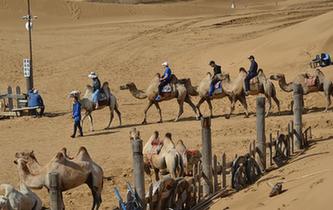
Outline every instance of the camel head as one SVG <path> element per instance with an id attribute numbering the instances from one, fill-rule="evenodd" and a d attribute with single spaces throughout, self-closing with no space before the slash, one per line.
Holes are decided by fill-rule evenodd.
<path id="1" fill-rule="evenodd" d="M 77 97 L 79 98 L 81 93 L 79 90 L 74 90 L 70 92 L 68 96 L 68 98 L 72 98 Z"/>
<path id="2" fill-rule="evenodd" d="M 133 128 L 130 132 L 130 139 L 132 140 L 136 139 L 140 139 L 140 132 L 135 129 L 137 128 Z"/>
<path id="3" fill-rule="evenodd" d="M 36 162 L 37 164 L 38 162 L 38 161 L 34 154 L 34 151 L 29 151 L 31 152 L 18 152 L 15 154 L 15 158 L 14 163 L 17 164 L 17 160 L 20 159 L 27 163 L 27 164 Z"/>
<path id="4" fill-rule="evenodd" d="M 285 78 L 284 74 L 283 74 L 277 73 L 279 74 L 272 74 L 270 77 L 271 80 L 276 80 L 277 81 L 281 80 Z"/>
<path id="5" fill-rule="evenodd" d="M 128 83 L 124 85 L 121 85 L 120 88 L 120 90 L 125 90 L 130 89 L 136 87 L 134 83 L 132 82 Z"/>

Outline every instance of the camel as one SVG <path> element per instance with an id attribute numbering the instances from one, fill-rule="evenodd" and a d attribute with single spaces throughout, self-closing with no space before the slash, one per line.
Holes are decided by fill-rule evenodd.
<path id="1" fill-rule="evenodd" d="M 298 75 L 294 78 L 292 82 L 287 83 L 286 80 L 285 75 L 280 73 L 278 74 L 274 74 L 269 77 L 271 78 L 269 79 L 278 81 L 280 87 L 283 91 L 288 92 L 292 92 L 294 84 L 301 84 L 303 89 L 303 94 L 306 95 L 310 93 L 317 92 L 324 92 L 324 93 L 326 100 L 326 106 L 324 112 L 327 112 L 331 104 L 331 97 L 333 90 L 333 86 L 331 81 L 325 78 L 325 75 L 318 69 L 316 69 L 314 75 L 317 80 L 318 78 L 317 84 L 313 85 L 310 86 L 306 84 L 307 78 L 308 80 L 309 75 L 304 73 Z"/>
<path id="2" fill-rule="evenodd" d="M 212 76 L 210 72 L 207 72 L 206 77 L 204 77 L 197 88 L 197 95 L 201 98 L 196 106 L 196 107 L 199 113 L 199 116 L 202 116 L 202 114 L 200 110 L 200 105 L 201 107 L 202 103 L 206 101 L 208 105 L 210 112 L 210 116 L 213 117 L 213 114 L 212 105 L 211 101 L 215 99 L 221 99 L 227 96 L 231 103 L 232 101 L 232 93 L 231 96 L 227 90 L 226 91 L 223 85 L 222 86 L 222 92 L 214 92 L 212 96 L 210 96 L 208 95 L 210 87 L 211 82 L 212 80 Z M 236 96 L 236 100 L 245 101 L 245 97 L 241 98 Z"/>
<path id="3" fill-rule="evenodd" d="M 155 131 L 143 148 L 144 162 L 145 172 L 150 176 L 150 168 L 154 169 L 155 175 L 155 180 L 159 180 L 159 171 L 168 172 L 172 178 L 180 177 L 184 175 L 184 170 L 183 161 L 181 155 L 176 151 L 175 146 L 171 138 L 171 134 L 169 133 L 166 134 L 162 144 L 158 151 L 154 151 L 153 145 L 153 141 L 159 141 L 159 132 Z M 130 133 L 131 139 L 135 139 L 139 138 L 140 134 L 134 129 Z"/>
<path id="4" fill-rule="evenodd" d="M 184 84 L 184 80 L 179 80 L 172 74 L 170 85 L 171 83 L 172 88 L 171 92 L 167 93 L 163 93 L 162 99 L 156 102 L 156 97 L 158 94 L 158 87 L 160 82 L 159 77 L 160 79 L 160 74 L 156 74 L 152 80 L 146 91 L 138 90 L 136 86 L 133 82 L 128 83 L 119 87 L 122 90 L 129 90 L 132 95 L 133 96 L 138 99 L 148 99 L 148 104 L 144 111 L 144 119 L 141 124 L 147 124 L 147 113 L 151 106 L 155 105 L 159 113 L 160 119 L 158 122 L 161 123 L 163 122 L 161 109 L 159 103 L 163 101 L 167 101 L 176 98 L 179 106 L 179 110 L 177 115 L 174 121 L 177 121 L 183 113 L 183 108 L 184 102 L 190 105 L 196 115 L 196 118 L 199 119 L 199 115 L 198 114 L 195 106 L 190 98 L 190 91 L 193 91 L 187 89 L 187 83 Z"/>
<path id="5" fill-rule="evenodd" d="M 46 165 L 42 167 L 39 164 L 33 153 L 17 153 L 15 163 L 17 164 L 20 180 L 29 187 L 35 189 L 40 189 L 44 187 L 50 190 L 49 181 L 49 173 L 54 172 L 59 173 L 60 187 L 61 192 L 74 188 L 83 184 L 87 184 L 91 190 L 94 199 L 92 209 L 98 209 L 102 201 L 101 195 L 103 187 L 103 170 L 94 162 L 92 160 L 87 151 L 83 146 L 82 146 L 76 156 L 72 160 L 66 157 L 64 153 L 66 150 L 57 153 L 57 155 Z"/>
<path id="6" fill-rule="evenodd" d="M 21 183 L 20 185 L 20 189 L 16 190 L 12 185 L 6 184 L 2 184 L 0 185 L 0 189 L 5 190 L 5 194 L 4 196 L 0 196 L 0 209 L 7 210 L 41 210 L 42 208 L 42 203 L 39 197 L 34 193 L 25 185 Z"/>
<path id="7" fill-rule="evenodd" d="M 96 110 L 96 108 L 95 104 L 92 100 L 93 89 L 92 86 L 88 85 L 86 87 L 85 93 L 82 99 L 80 99 L 80 95 L 81 95 L 80 91 L 75 90 L 70 93 L 69 97 L 73 97 L 75 96 L 79 98 L 79 101 L 81 105 L 81 109 L 86 111 L 82 119 L 82 125 L 84 121 L 87 117 L 88 117 L 90 121 L 90 131 L 94 131 L 93 123 L 92 112 Z M 109 107 L 110 111 L 110 119 L 108 124 L 106 128 L 104 129 L 109 129 L 114 118 L 114 112 L 116 112 L 118 116 L 119 120 L 119 125 L 120 127 L 122 123 L 121 119 L 121 115 L 117 101 L 117 98 L 112 94 L 111 93 L 108 82 L 104 82 L 102 86 L 103 93 L 105 94 L 106 99 L 99 102 L 99 106 L 97 110 L 100 110 L 106 107 Z"/>
<path id="8" fill-rule="evenodd" d="M 244 108 L 247 116 L 248 116 L 247 105 L 244 92 L 244 79 L 246 78 L 247 72 L 242 66 L 239 71 L 238 77 L 233 81 L 230 80 L 229 74 L 222 75 L 222 83 L 227 94 L 232 96 L 232 103 L 231 107 L 230 112 L 227 117 L 228 119 L 234 109 L 237 98 L 238 97 Z M 258 69 L 258 75 L 250 81 L 251 83 L 249 95 L 253 95 L 264 94 L 268 101 L 269 108 L 268 109 L 265 116 L 267 117 L 271 110 L 272 104 L 271 99 L 274 100 L 278 108 L 278 113 L 280 113 L 280 103 L 276 95 L 276 90 L 274 84 L 268 79 L 266 77 L 262 69 Z"/>
<path id="9" fill-rule="evenodd" d="M 184 164 L 184 170 L 186 175 L 191 175 L 191 171 L 193 176 L 193 166 L 198 164 L 202 156 L 201 152 L 199 150 L 191 149 L 187 149 L 183 141 L 179 139 L 175 147 L 177 152 L 179 152 L 182 156 L 182 157 Z"/>

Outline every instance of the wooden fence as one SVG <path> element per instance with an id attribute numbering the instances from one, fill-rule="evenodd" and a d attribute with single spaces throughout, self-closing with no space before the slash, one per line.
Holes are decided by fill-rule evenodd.
<path id="1" fill-rule="evenodd" d="M 28 106 L 27 105 L 27 96 L 24 94 L 22 94 L 21 89 L 19 86 L 16 86 L 15 90 L 15 94 L 12 87 L 10 86 L 8 86 L 6 93 L 0 93 L 0 100 L 2 104 L 0 104 L 4 107 L 1 107 L 0 114 L 0 116 L 17 116 L 17 112 L 13 112 L 13 109 L 16 109 L 24 107 Z"/>

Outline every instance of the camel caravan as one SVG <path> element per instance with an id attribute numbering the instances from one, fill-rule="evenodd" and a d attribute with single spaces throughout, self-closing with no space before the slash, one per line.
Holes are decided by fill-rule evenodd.
<path id="1" fill-rule="evenodd" d="M 197 86 L 193 86 L 189 78 L 179 79 L 172 73 L 168 63 L 162 63 L 165 70 L 164 75 L 156 74 L 153 78 L 145 91 L 139 90 L 133 81 L 120 86 L 120 90 L 128 90 L 135 98 L 148 100 L 147 106 L 144 111 L 144 116 L 142 124 L 147 124 L 147 113 L 152 105 L 156 107 L 160 116 L 159 123 L 163 122 L 162 113 L 159 103 L 165 101 L 176 99 L 179 109 L 174 121 L 179 120 L 184 111 L 184 104 L 188 104 L 194 112 L 196 119 L 200 119 L 203 115 L 200 108 L 205 101 L 209 108 L 211 118 L 213 115 L 212 100 L 227 98 L 230 102 L 230 110 L 225 116 L 228 120 L 234 111 L 236 102 L 240 102 L 244 109 L 245 117 L 249 117 L 247 102 L 247 96 L 263 94 L 267 99 L 268 105 L 266 117 L 271 114 L 272 100 L 274 101 L 280 114 L 280 102 L 277 96 L 276 88 L 273 81 L 277 81 L 280 88 L 286 92 L 292 92 L 295 84 L 301 84 L 304 95 L 315 92 L 324 92 L 326 102 L 325 113 L 331 105 L 331 98 L 333 87 L 332 81 L 326 78 L 321 70 L 316 69 L 313 74 L 303 73 L 296 76 L 291 82 L 287 82 L 284 74 L 273 74 L 266 78 L 263 70 L 259 68 L 253 56 L 249 56 L 251 65 L 248 71 L 241 67 L 237 77 L 232 79 L 228 73 L 221 71 L 221 67 L 211 60 L 210 64 L 215 74 L 208 72 Z M 0 185 L 0 189 L 5 192 L 0 198 L 0 210 L 39 210 L 43 208 L 41 200 L 31 189 L 51 188 L 49 178 L 49 173 L 57 173 L 59 177 L 59 188 L 61 196 L 61 209 L 65 209 L 62 192 L 72 189 L 84 184 L 90 188 L 92 197 L 92 210 L 101 208 L 103 185 L 105 177 L 102 167 L 93 160 L 85 147 L 81 147 L 74 157 L 68 156 L 66 148 L 61 149 L 47 164 L 41 165 L 33 152 L 16 152 L 14 161 L 16 165 L 20 181 L 18 190 L 11 185 L 7 184 Z M 171 133 L 167 133 L 162 137 L 158 131 L 154 131 L 143 148 L 143 164 L 145 173 L 150 177 L 150 181 L 154 184 L 151 194 L 146 201 L 150 203 L 151 209 L 191 209 L 196 201 L 193 182 L 193 166 L 198 164 L 201 160 L 202 156 L 199 150 L 187 148 L 182 140 L 174 141 Z M 116 96 L 111 93 L 108 82 L 101 83 L 96 73 L 92 71 L 89 75 L 93 82 L 92 86 L 87 85 L 83 97 L 79 90 L 73 90 L 68 97 L 73 99 L 74 134 L 70 137 L 75 138 L 77 128 L 83 136 L 82 125 L 87 117 L 90 121 L 90 131 L 94 130 L 92 112 L 108 107 L 110 114 L 110 119 L 105 129 L 110 129 L 115 113 L 118 115 L 120 127 L 122 123 L 121 114 Z M 130 133 L 130 139 L 136 139 L 140 137 L 140 133 L 133 129 Z M 194 97 L 198 97 L 200 101 L 195 105 L 192 101 Z M 81 118 L 81 111 L 85 112 Z"/>

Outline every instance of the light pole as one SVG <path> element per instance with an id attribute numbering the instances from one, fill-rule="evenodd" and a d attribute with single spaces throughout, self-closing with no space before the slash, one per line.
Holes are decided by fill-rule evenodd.
<path id="1" fill-rule="evenodd" d="M 37 16 L 31 16 L 30 0 L 27 0 L 28 8 L 28 15 L 22 17 L 22 19 L 27 20 L 27 22 L 26 27 L 29 33 L 29 46 L 30 56 L 30 60 L 29 64 L 30 68 L 29 74 L 25 75 L 26 79 L 26 82 L 27 92 L 32 89 L 33 89 L 34 85 L 33 80 L 33 67 L 32 50 L 32 20 L 37 18 Z"/>

